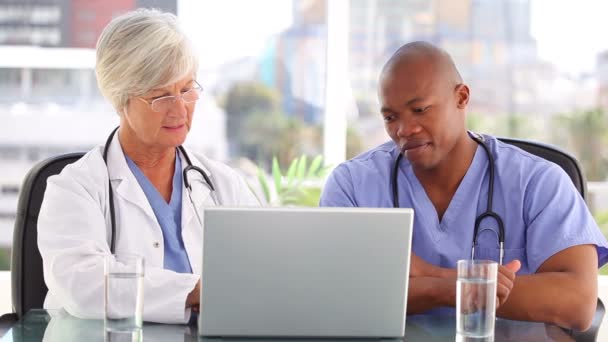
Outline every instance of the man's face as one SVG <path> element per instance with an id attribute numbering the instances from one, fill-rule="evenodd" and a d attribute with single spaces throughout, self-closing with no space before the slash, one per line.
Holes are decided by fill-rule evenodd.
<path id="1" fill-rule="evenodd" d="M 463 102 L 463 90 L 466 86 L 453 84 L 445 74 L 441 75 L 441 71 L 433 67 L 432 63 L 421 60 L 398 64 L 384 74 L 380 81 L 379 99 L 381 106 L 381 112 L 387 133 L 396 144 L 401 147 L 405 155 L 415 168 L 425 170 L 430 170 L 438 166 L 453 148 L 464 129 L 464 107 L 468 98 L 468 87 L 466 91 L 466 98 Z"/>

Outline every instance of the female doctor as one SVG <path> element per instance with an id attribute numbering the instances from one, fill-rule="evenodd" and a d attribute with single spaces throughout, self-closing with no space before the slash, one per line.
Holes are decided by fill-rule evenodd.
<path id="1" fill-rule="evenodd" d="M 258 201 L 241 177 L 227 166 L 181 147 L 191 127 L 193 112 L 201 91 L 195 77 L 198 62 L 192 47 L 180 28 L 174 15 L 153 10 L 138 10 L 115 18 L 104 29 L 97 44 L 96 73 L 99 88 L 104 97 L 111 102 L 120 117 L 120 128 L 111 134 L 105 145 L 96 147 L 75 163 L 67 166 L 59 175 L 49 178 L 38 221 L 38 243 L 43 260 L 44 278 L 49 290 L 43 306 L 48 309 L 64 308 L 68 313 L 81 318 L 103 318 L 104 256 L 125 253 L 142 255 L 145 259 L 143 320 L 166 323 L 186 323 L 190 317 L 190 308 L 197 310 L 199 302 L 202 253 L 202 229 L 199 214 L 206 205 L 257 206 Z"/>

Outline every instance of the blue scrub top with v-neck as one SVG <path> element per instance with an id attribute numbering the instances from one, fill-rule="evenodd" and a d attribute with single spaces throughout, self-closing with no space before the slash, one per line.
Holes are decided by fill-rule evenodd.
<path id="1" fill-rule="evenodd" d="M 153 210 L 161 229 L 163 235 L 164 257 L 164 268 L 172 270 L 179 273 L 192 273 L 192 270 L 187 252 L 186 252 L 182 237 L 181 215 L 182 211 L 182 169 L 181 158 L 176 151 L 175 169 L 172 181 L 172 194 L 168 204 L 159 192 L 133 161 L 125 155 L 126 160 L 128 165 L 141 187 Z"/>
<path id="2" fill-rule="evenodd" d="M 574 245 L 589 244 L 597 246 L 600 267 L 608 261 L 608 243 L 597 226 L 584 201 L 568 176 L 559 166 L 489 136 L 483 136 L 495 160 L 495 177 L 493 210 L 502 217 L 505 230 L 504 263 L 517 259 L 523 263 L 518 275 L 535 273 L 543 262 L 556 253 Z M 414 223 L 412 251 L 428 262 L 443 267 L 454 268 L 458 259 L 470 259 L 473 236 L 474 223 L 477 216 L 486 211 L 489 177 L 487 156 L 482 147 L 478 146 L 472 163 L 440 221 L 436 210 L 413 171 L 412 166 L 406 158 L 401 160 L 398 177 L 399 200 L 401 207 L 414 209 Z M 320 202 L 320 206 L 363 207 L 392 207 L 391 171 L 399 151 L 395 144 L 390 141 L 339 165 L 329 177 L 323 190 Z M 490 259 L 498 261 L 499 253 L 497 226 L 493 219 L 485 219 L 480 226 L 476 249 L 476 259 Z"/>

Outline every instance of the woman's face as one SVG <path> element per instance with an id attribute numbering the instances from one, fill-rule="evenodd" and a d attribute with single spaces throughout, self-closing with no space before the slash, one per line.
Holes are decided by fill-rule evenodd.
<path id="1" fill-rule="evenodd" d="M 187 77 L 169 86 L 152 90 L 140 97 L 131 97 L 125 110 L 121 116 L 121 130 L 135 140 L 149 148 L 158 149 L 173 148 L 183 144 L 190 129 L 196 101 L 187 103 L 181 98 L 174 101 L 167 99 L 155 102 L 155 112 L 151 103 L 155 100 L 168 96 L 180 96 L 198 86 L 192 77 Z"/>

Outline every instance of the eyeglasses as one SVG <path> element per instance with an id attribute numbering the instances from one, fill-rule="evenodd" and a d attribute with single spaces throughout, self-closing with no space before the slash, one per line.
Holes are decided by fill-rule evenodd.
<path id="1" fill-rule="evenodd" d="M 149 101 L 140 97 L 136 97 L 139 99 L 149 104 L 154 112 L 165 112 L 171 109 L 171 108 L 179 98 L 185 103 L 192 103 L 198 100 L 202 91 L 202 87 L 195 81 L 195 86 L 182 94 L 177 96 L 165 96 Z"/>

